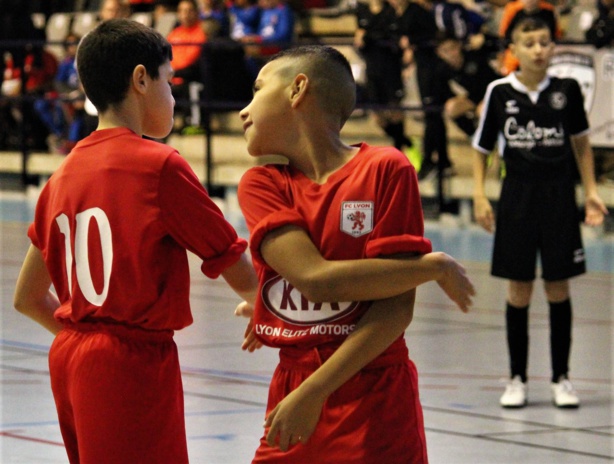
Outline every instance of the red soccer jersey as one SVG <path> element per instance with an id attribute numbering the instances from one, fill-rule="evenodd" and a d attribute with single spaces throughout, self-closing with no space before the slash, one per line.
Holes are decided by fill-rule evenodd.
<path id="1" fill-rule="evenodd" d="M 250 246 L 260 282 L 260 297 L 255 305 L 255 333 L 265 344 L 276 347 L 293 346 L 304 348 L 328 343 L 339 344 L 346 338 L 369 306 L 369 302 L 336 302 L 316 304 L 309 301 L 265 263 L 259 253 L 261 241 L 267 233 L 281 226 L 293 224 L 305 229 L 324 257 L 330 260 L 361 259 L 401 253 L 425 254 L 431 251 L 430 241 L 423 236 L 423 215 L 415 171 L 404 155 L 391 147 L 372 147 L 361 143 L 359 152 L 346 164 L 330 176 L 324 185 L 316 184 L 299 171 L 290 166 L 272 165 L 252 168 L 243 177 L 239 186 L 239 201 L 251 233 Z"/>
<path id="2" fill-rule="evenodd" d="M 55 314 L 58 320 L 84 321 L 103 321 L 126 324 L 152 330 L 178 330 L 190 324 L 192 319 L 189 303 L 189 271 L 186 248 L 203 259 L 202 272 L 214 279 L 227 267 L 235 262 L 247 246 L 211 200 L 188 164 L 173 148 L 157 142 L 143 139 L 127 128 L 98 130 L 80 142 L 50 179 L 42 190 L 28 234 L 35 246 L 41 250 L 61 304 Z"/>

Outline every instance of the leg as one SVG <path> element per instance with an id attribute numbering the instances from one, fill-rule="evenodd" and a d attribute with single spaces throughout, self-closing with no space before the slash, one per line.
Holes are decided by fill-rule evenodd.
<path id="1" fill-rule="evenodd" d="M 571 302 L 569 296 L 569 287 L 568 280 L 562 280 L 558 281 L 546 281 L 544 285 L 546 294 L 549 304 L 551 358 L 552 360 L 552 382 L 555 383 L 559 381 L 560 377 L 567 377 L 568 371 L 568 363 L 571 345 L 572 313 Z"/>
<path id="2" fill-rule="evenodd" d="M 552 368 L 552 381 L 551 385 L 553 404 L 560 408 L 577 408 L 580 402 L 576 392 L 568 377 L 569 366 L 568 365 L 572 339 L 571 335 L 572 325 L 572 308 L 569 296 L 569 287 L 568 280 L 560 280 L 558 281 L 545 281 L 545 289 L 550 308 L 550 337 Z"/>
<path id="3" fill-rule="evenodd" d="M 508 301 L 506 309 L 506 324 L 507 340 L 510 359 L 511 377 L 519 376 L 523 382 L 527 382 L 528 347 L 529 343 L 528 320 L 528 312 L 533 286 L 533 282 L 517 281 L 510 281 L 508 291 Z"/>
<path id="4" fill-rule="evenodd" d="M 527 369 L 529 336 L 528 331 L 528 311 L 533 285 L 533 281 L 509 281 L 509 287 L 508 302 L 506 308 L 506 328 L 507 340 L 510 363 L 511 380 L 508 384 L 504 393 L 500 399 L 501 406 L 508 408 L 517 408 L 524 407 L 527 403 Z"/>
<path id="5" fill-rule="evenodd" d="M 411 140 L 405 135 L 404 119 L 404 115 L 402 111 L 387 111 L 380 113 L 376 113 L 376 119 L 379 126 L 383 129 L 386 134 L 392 138 L 394 147 L 402 151 L 403 147 L 411 148 L 413 144 Z"/>

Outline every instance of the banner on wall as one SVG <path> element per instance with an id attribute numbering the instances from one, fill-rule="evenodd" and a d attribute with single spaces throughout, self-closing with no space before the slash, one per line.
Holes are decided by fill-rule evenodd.
<path id="1" fill-rule="evenodd" d="M 551 59 L 548 74 L 560 78 L 574 78 L 580 85 L 584 98 L 585 111 L 589 114 L 592 108 L 595 94 L 596 72 L 595 72 L 593 56 L 588 54 L 568 51 L 555 54 Z"/>
<path id="2" fill-rule="evenodd" d="M 593 46 L 583 45 L 561 45 L 556 47 L 555 53 L 552 58 L 548 74 L 559 77 L 570 77 L 576 79 L 579 83 L 585 99 L 585 109 L 588 115 L 591 128 L 591 144 L 595 147 L 614 148 L 614 49 L 604 48 L 597 50 Z"/>

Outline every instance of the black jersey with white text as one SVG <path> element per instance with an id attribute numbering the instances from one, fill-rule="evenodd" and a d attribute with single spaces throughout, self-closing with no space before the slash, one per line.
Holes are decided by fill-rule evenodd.
<path id="1" fill-rule="evenodd" d="M 574 157 L 570 137 L 588 133 L 589 126 L 583 103 L 583 97 L 578 83 L 575 79 L 567 78 L 546 77 L 539 85 L 537 91 L 530 91 L 517 79 L 515 72 L 503 78 L 494 81 L 488 86 L 484 100 L 484 106 L 480 122 L 473 141 L 473 147 L 484 154 L 491 153 L 497 143 L 508 174 L 540 179 L 556 176 L 569 171 L 573 165 Z"/>

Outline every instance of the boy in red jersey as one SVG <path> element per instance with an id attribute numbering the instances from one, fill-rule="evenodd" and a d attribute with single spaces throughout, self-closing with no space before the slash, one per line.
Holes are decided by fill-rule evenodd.
<path id="1" fill-rule="evenodd" d="M 188 462 L 180 369 L 173 333 L 193 322 L 189 302 L 189 270 L 186 249 L 203 259 L 202 272 L 212 279 L 222 275 L 232 288 L 247 301 L 253 300 L 258 279 L 244 253 L 246 246 L 213 203 L 185 160 L 172 148 L 141 136 L 165 137 L 172 127 L 174 100 L 171 93 L 171 46 L 159 33 L 134 21 L 120 19 L 104 22 L 82 40 L 77 57 L 79 75 L 85 91 L 99 112 L 99 129 L 78 143 L 42 190 L 28 234 L 32 242 L 16 285 L 14 307 L 56 335 L 49 354 L 51 384 L 70 463 L 163 464 Z M 52 283 L 57 295 L 49 291 Z"/>
<path id="2" fill-rule="evenodd" d="M 260 293 L 254 309 L 254 333 L 262 343 L 280 349 L 280 362 L 273 377 L 269 393 L 265 433 L 253 463 L 321 464 L 372 463 L 401 464 L 428 462 L 423 421 L 418 395 L 416 368 L 409 358 L 403 334 L 412 318 L 416 286 L 434 279 L 463 311 L 468 310 L 474 290 L 461 265 L 444 253 L 431 253 L 431 244 L 423 235 L 423 219 L 415 170 L 402 153 L 393 147 L 347 146 L 340 140 L 340 130 L 355 106 L 355 85 L 347 59 L 332 47 L 311 46 L 289 49 L 277 55 L 262 68 L 255 83 L 253 101 L 240 112 L 250 155 L 257 156 L 274 153 L 288 157 L 289 166 L 273 165 L 253 168 L 244 175 L 239 186 L 239 201 L 251 233 L 250 246 L 260 282 Z M 237 313 L 250 313 L 251 308 L 244 304 L 237 307 Z"/>

